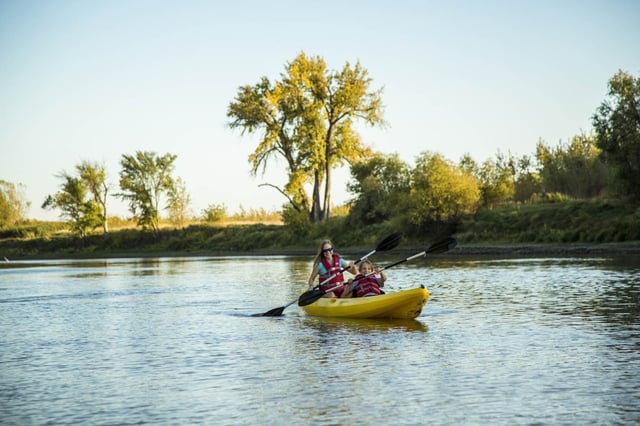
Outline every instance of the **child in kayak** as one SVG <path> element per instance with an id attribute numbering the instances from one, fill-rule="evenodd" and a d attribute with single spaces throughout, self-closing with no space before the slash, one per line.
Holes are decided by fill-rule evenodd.
<path id="1" fill-rule="evenodd" d="M 363 297 L 379 295 L 385 293 L 380 289 L 383 287 L 387 277 L 383 270 L 378 267 L 375 271 L 371 261 L 364 259 L 359 266 L 359 274 L 354 277 L 347 286 L 341 297 Z M 377 273 L 380 277 L 375 277 Z"/>
<path id="2" fill-rule="evenodd" d="M 342 271 L 348 271 L 354 275 L 358 273 L 354 262 L 347 263 L 334 249 L 334 246 L 330 240 L 325 240 L 320 244 L 317 255 L 314 260 L 312 271 L 308 281 L 308 290 L 314 289 L 314 279 L 319 276 L 319 283 L 325 283 L 320 286 L 321 290 L 325 291 L 345 283 Z M 341 286 L 332 291 L 326 293 L 324 297 L 340 297 L 345 287 Z"/>

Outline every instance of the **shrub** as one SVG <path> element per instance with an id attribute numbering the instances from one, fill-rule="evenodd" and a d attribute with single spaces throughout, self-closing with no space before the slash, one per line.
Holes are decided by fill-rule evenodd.
<path id="1" fill-rule="evenodd" d="M 212 223 L 219 222 L 226 220 L 228 216 L 226 207 L 224 204 L 220 204 L 214 205 L 212 204 L 202 211 L 203 215 L 203 220 L 208 223 Z"/>

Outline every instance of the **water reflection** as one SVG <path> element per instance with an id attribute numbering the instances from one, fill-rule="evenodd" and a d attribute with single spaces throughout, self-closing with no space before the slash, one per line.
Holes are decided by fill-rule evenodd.
<path id="1" fill-rule="evenodd" d="M 401 319 L 362 319 L 340 318 L 317 318 L 309 317 L 303 322 L 303 326 L 323 332 L 342 332 L 371 333 L 419 332 L 424 332 L 428 331 L 428 326 L 421 321 L 414 319 L 405 320 Z"/>

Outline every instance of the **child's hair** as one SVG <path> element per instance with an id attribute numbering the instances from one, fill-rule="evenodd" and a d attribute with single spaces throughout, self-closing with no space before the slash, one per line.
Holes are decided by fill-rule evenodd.
<path id="1" fill-rule="evenodd" d="M 365 264 L 368 264 L 373 272 L 374 268 L 374 266 L 372 262 L 370 260 L 366 259 L 362 261 L 359 266 L 359 271 L 362 272 L 362 269 Z"/>

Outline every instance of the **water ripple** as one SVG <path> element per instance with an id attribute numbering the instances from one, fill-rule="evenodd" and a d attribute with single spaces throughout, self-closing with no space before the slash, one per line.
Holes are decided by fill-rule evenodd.
<path id="1" fill-rule="evenodd" d="M 541 424 L 634 424 L 640 422 L 640 381 L 636 373 L 640 367 L 640 266 L 626 259 L 551 259 L 439 260 L 404 265 L 389 271 L 388 291 L 425 284 L 432 295 L 421 316 L 414 321 L 344 320 L 307 317 L 294 305 L 280 318 L 251 317 L 292 300 L 304 286 L 309 262 L 294 258 L 239 258 L 174 260 L 168 259 L 89 262 L 44 262 L 0 271 L 0 413 L 3 424 L 152 424 L 292 425 Z"/>

